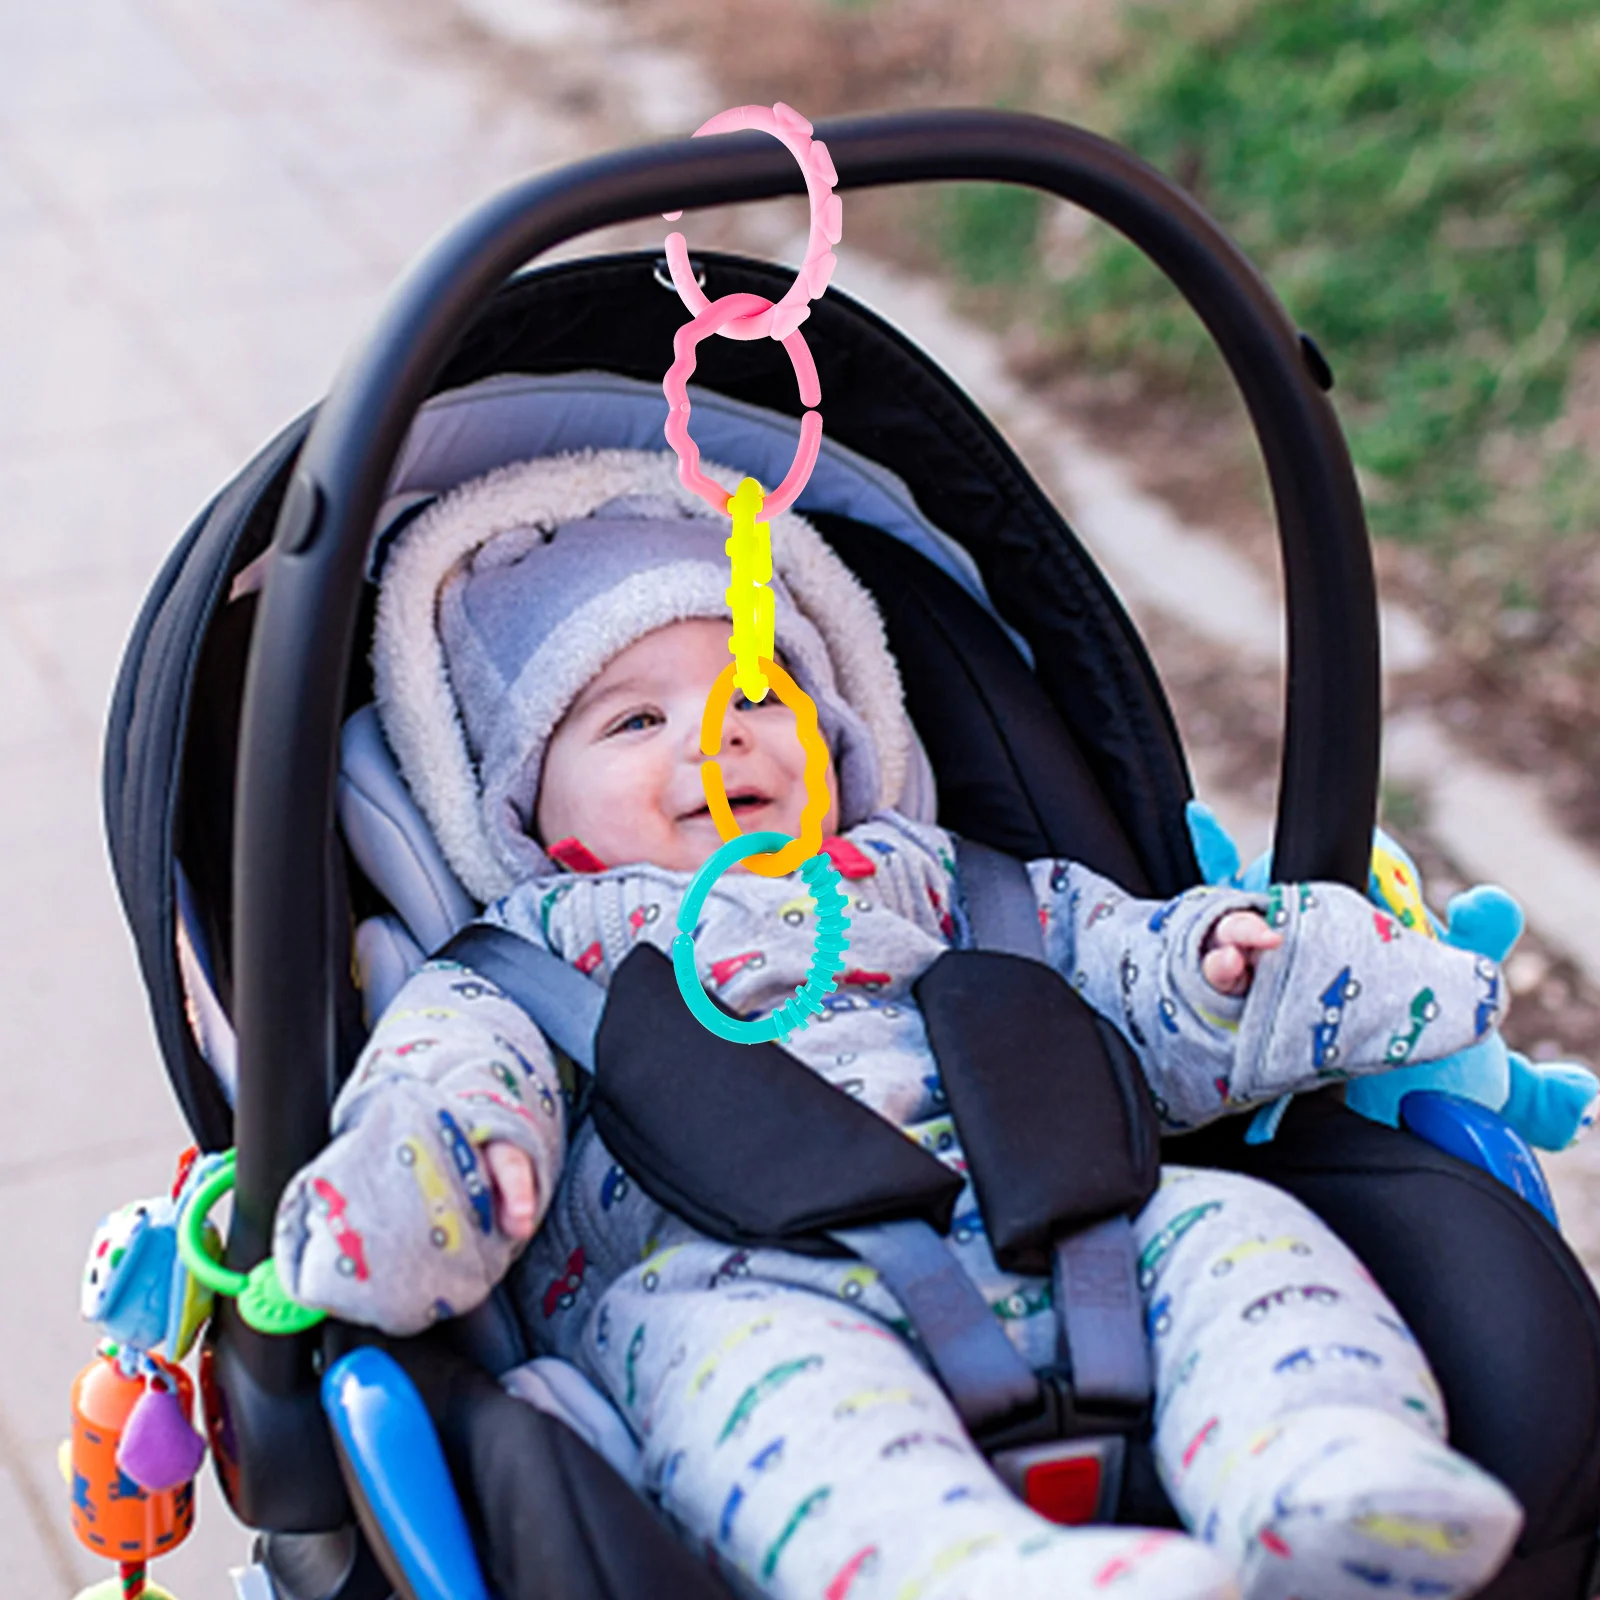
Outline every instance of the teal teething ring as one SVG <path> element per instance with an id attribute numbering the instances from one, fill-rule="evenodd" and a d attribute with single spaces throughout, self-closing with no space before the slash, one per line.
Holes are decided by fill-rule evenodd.
<path id="1" fill-rule="evenodd" d="M 303 1331 L 323 1321 L 327 1313 L 292 1300 L 279 1278 L 273 1257 L 269 1255 L 246 1275 L 220 1264 L 206 1246 L 203 1230 L 206 1217 L 214 1205 L 234 1187 L 236 1152 L 228 1151 L 215 1172 L 197 1189 L 184 1208 L 177 1234 L 178 1252 L 192 1276 L 217 1295 L 237 1299 L 242 1320 L 258 1332 L 280 1335 Z"/>
<path id="2" fill-rule="evenodd" d="M 821 999 L 835 989 L 848 939 L 847 899 L 839 889 L 838 872 L 823 852 L 811 857 L 798 868 L 815 904 L 817 922 L 812 964 L 804 985 L 787 1001 L 764 1019 L 729 1018 L 706 994 L 696 970 L 694 934 L 709 889 L 727 868 L 753 855 L 776 851 L 792 842 L 788 836 L 772 830 L 730 839 L 711 855 L 696 875 L 681 904 L 671 953 L 677 984 L 692 1014 L 710 1031 L 733 1042 L 749 1044 L 786 1039 L 790 1032 L 804 1027 L 822 1008 Z"/>

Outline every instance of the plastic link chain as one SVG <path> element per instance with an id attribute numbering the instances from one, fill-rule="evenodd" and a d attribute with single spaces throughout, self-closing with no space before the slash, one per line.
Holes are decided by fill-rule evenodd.
<path id="1" fill-rule="evenodd" d="M 674 360 L 663 382 L 669 406 L 665 437 L 680 459 L 680 481 L 720 513 L 729 510 L 729 493 L 700 470 L 698 448 L 689 433 L 690 406 L 686 385 L 695 368 L 697 343 L 711 333 L 742 340 L 770 337 L 782 343 L 794 367 L 802 403 L 812 409 L 820 403 L 820 386 L 813 358 L 798 326 L 809 316 L 809 302 L 824 293 L 837 263 L 832 247 L 842 239 L 842 201 L 833 191 L 839 179 L 825 144 L 813 138 L 811 123 L 780 101 L 772 106 L 741 106 L 722 112 L 696 129 L 695 137 L 751 129 L 771 134 L 794 154 L 804 176 L 812 213 L 806 253 L 794 283 L 776 304 L 754 294 L 732 294 L 711 302 L 695 281 L 684 236 L 674 231 L 664 245 L 671 279 L 692 319 L 674 336 Z M 767 515 L 781 513 L 794 503 L 813 470 L 820 445 L 822 418 L 809 408 L 801 420 L 798 449 L 787 475 L 766 500 Z M 681 211 L 665 215 L 675 221 Z"/>
<path id="2" fill-rule="evenodd" d="M 842 237 L 842 203 L 832 191 L 839 180 L 825 145 L 812 138 L 811 124 L 781 101 L 772 107 L 739 106 L 707 121 L 695 136 L 755 128 L 779 139 L 799 161 L 812 207 L 807 253 L 794 284 L 776 304 L 754 294 L 731 294 L 710 302 L 695 280 L 683 235 L 675 232 L 665 241 L 669 271 L 691 318 L 674 336 L 674 360 L 662 383 L 670 406 L 664 434 L 679 458 L 681 483 L 731 519 L 729 603 L 734 661 L 720 674 L 705 703 L 701 731 L 702 754 L 716 757 L 735 685 L 751 702 L 761 702 L 771 686 L 795 716 L 797 736 L 803 748 L 805 800 L 797 839 L 773 831 L 740 837 L 718 760 L 703 761 L 701 775 L 709 812 L 724 843 L 698 871 L 681 906 L 672 958 L 679 989 L 697 1020 L 720 1037 L 747 1044 L 785 1038 L 822 1010 L 822 1000 L 835 986 L 849 925 L 837 873 L 821 850 L 823 820 L 829 808 L 828 755 L 813 701 L 775 661 L 775 620 L 769 518 L 794 503 L 816 465 L 823 423 L 815 408 L 803 415 L 795 458 L 784 480 L 769 496 L 753 478 L 744 478 L 732 495 L 700 471 L 698 449 L 689 431 L 691 409 L 687 389 L 700 340 L 712 334 L 745 340 L 768 337 L 781 341 L 794 367 L 802 403 L 810 409 L 820 403 L 820 385 L 813 358 L 798 327 L 809 315 L 809 301 L 825 291 L 837 261 L 831 249 Z M 729 866 L 742 861 L 752 872 L 777 878 L 798 867 L 818 907 L 813 962 L 803 987 L 766 1018 L 753 1021 L 729 1017 L 707 997 L 696 970 L 693 934 L 708 889 Z"/>
<path id="3" fill-rule="evenodd" d="M 783 669 L 769 658 L 762 658 L 761 666 L 770 677 L 780 701 L 796 714 L 796 735 L 805 755 L 803 778 L 806 794 L 799 839 L 786 839 L 783 849 L 746 860 L 747 869 L 762 876 L 777 877 L 787 874 L 821 849 L 823 820 L 831 800 L 826 781 L 829 756 L 819 728 L 815 704 Z M 701 753 L 714 757 L 720 749 L 722 725 L 734 688 L 735 666 L 731 664 L 720 674 L 707 699 L 702 720 Z M 729 803 L 719 761 L 702 762 L 701 777 L 709 811 L 721 837 L 726 841 L 740 838 L 740 828 Z"/>

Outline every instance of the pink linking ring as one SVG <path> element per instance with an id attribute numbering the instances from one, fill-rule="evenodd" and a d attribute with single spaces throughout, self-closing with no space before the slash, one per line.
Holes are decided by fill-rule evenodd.
<path id="1" fill-rule="evenodd" d="M 749 129 L 770 133 L 795 155 L 804 176 L 811 206 L 811 223 L 805 258 L 791 287 L 777 304 L 754 294 L 732 294 L 711 302 L 695 281 L 684 236 L 677 231 L 667 237 L 665 248 L 671 278 L 692 318 L 674 337 L 675 358 L 662 383 L 669 403 L 665 437 L 680 459 L 679 480 L 719 512 L 727 512 L 730 493 L 699 470 L 699 450 L 689 433 L 690 404 L 686 386 L 696 367 L 696 349 L 701 339 L 714 333 L 741 340 L 771 337 L 783 344 L 795 369 L 801 401 L 809 409 L 820 403 L 820 386 L 813 358 L 798 326 L 809 316 L 809 301 L 825 291 L 837 261 L 830 247 L 842 238 L 842 202 L 832 191 L 838 177 L 825 144 L 811 137 L 812 125 L 781 101 L 772 107 L 750 106 L 732 108 L 705 122 L 694 136 Z M 799 495 L 814 468 L 820 446 L 823 419 L 811 409 L 801 418 L 800 437 L 793 462 L 781 485 L 764 499 L 764 514 L 785 511 Z M 668 212 L 668 221 L 682 215 Z"/>
<path id="2" fill-rule="evenodd" d="M 795 281 L 779 302 L 745 315 L 719 331 L 729 338 L 746 340 L 769 336 L 783 341 L 809 314 L 809 301 L 824 294 L 838 260 L 831 249 L 842 237 L 842 200 L 832 191 L 839 180 L 825 143 L 812 138 L 812 124 L 784 102 L 769 107 L 748 105 L 723 111 L 697 129 L 693 137 L 750 129 L 764 132 L 778 139 L 796 157 L 807 187 L 811 218 L 806 252 Z M 667 237 L 665 248 L 672 281 L 691 316 L 703 315 L 710 302 L 694 279 L 683 234 L 675 232 Z M 668 221 L 681 217 L 681 213 L 667 213 Z"/>
<path id="3" fill-rule="evenodd" d="M 689 431 L 691 408 L 686 386 L 695 369 L 698 344 L 703 338 L 722 331 L 736 318 L 761 315 L 774 308 L 771 302 L 755 294 L 736 293 L 719 298 L 677 331 L 674 338 L 675 358 L 662 383 L 670 406 L 665 428 L 666 440 L 679 457 L 679 480 L 721 514 L 728 511 L 730 492 L 699 470 L 699 449 Z M 793 463 L 781 484 L 763 499 L 763 518 L 785 511 L 799 495 L 814 467 L 820 447 L 822 419 L 818 411 L 808 409 L 800 421 L 800 437 Z M 813 408 L 820 400 L 820 384 L 813 359 L 803 335 L 797 328 L 781 341 L 793 364 L 802 404 Z"/>

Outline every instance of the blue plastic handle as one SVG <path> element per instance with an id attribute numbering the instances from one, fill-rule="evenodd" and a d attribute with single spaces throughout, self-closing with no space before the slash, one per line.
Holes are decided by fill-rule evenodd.
<path id="1" fill-rule="evenodd" d="M 1499 1114 L 1470 1099 L 1437 1090 L 1416 1090 L 1404 1096 L 1400 1104 L 1401 1123 L 1418 1137 L 1498 1178 L 1548 1219 L 1553 1226 L 1559 1227 L 1553 1197 L 1531 1147 Z"/>
<path id="2" fill-rule="evenodd" d="M 396 1361 L 384 1351 L 364 1346 L 344 1356 L 323 1376 L 322 1401 L 346 1460 L 356 1474 L 358 1491 L 409 1585 L 408 1600 L 490 1600 L 473 1542 L 431 1420 L 414 1385 Z"/>

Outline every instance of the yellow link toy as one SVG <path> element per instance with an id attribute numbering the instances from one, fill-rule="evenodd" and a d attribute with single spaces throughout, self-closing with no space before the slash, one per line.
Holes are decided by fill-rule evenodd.
<path id="1" fill-rule="evenodd" d="M 769 522 L 759 521 L 765 497 L 758 481 L 746 476 L 729 499 L 728 509 L 732 519 L 732 534 L 725 547 L 732 563 L 732 579 L 725 596 L 731 609 L 733 632 L 729 648 L 735 659 L 733 683 L 750 702 L 759 703 L 768 693 L 769 683 L 760 665 L 762 658 L 773 658 L 775 635 L 775 597 L 768 585 L 772 576 Z"/>

